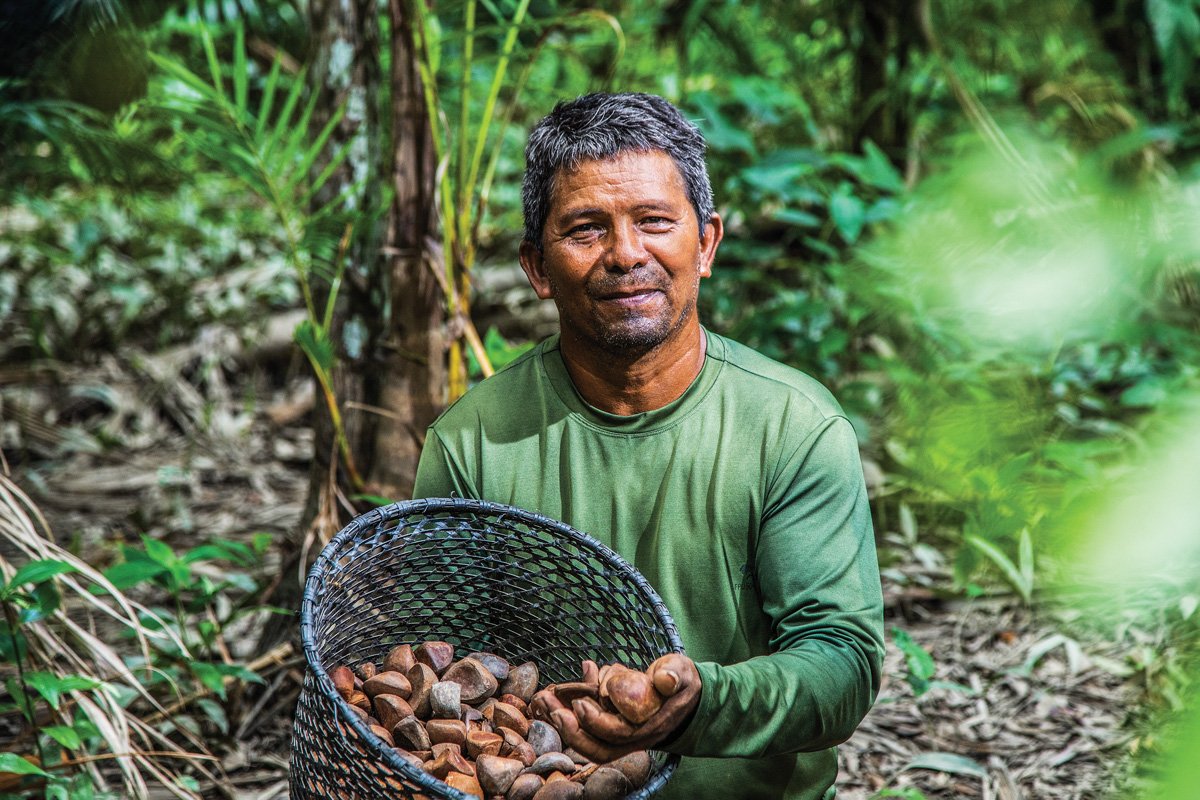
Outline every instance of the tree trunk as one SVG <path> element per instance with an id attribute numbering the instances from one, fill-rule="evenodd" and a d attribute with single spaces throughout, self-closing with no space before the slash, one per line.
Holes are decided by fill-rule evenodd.
<path id="1" fill-rule="evenodd" d="M 313 420 L 314 442 L 309 497 L 302 520 L 288 544 L 281 582 L 272 601 L 283 608 L 298 608 L 303 573 L 322 546 L 353 515 L 378 503 L 376 498 L 403 499 L 410 497 L 425 429 L 445 404 L 445 299 L 429 266 L 436 229 L 433 194 L 435 162 L 426 105 L 412 46 L 408 0 L 389 0 L 391 75 L 382 74 L 380 9 L 376 0 L 310 0 L 313 60 L 309 81 L 320 98 L 314 126 L 319 126 L 344 104 L 347 111 L 325 150 L 332 154 L 349 142 L 349 155 L 314 202 L 320 206 L 355 185 L 351 198 L 354 223 L 343 252 L 344 271 L 330 333 L 336 352 L 332 383 L 354 467 L 352 471 L 340 454 L 334 424 L 319 384 Z M 331 287 L 323 278 L 313 280 L 318 310 L 323 309 Z M 264 635 L 264 644 L 281 634 L 277 631 Z"/>
<path id="2" fill-rule="evenodd" d="M 866 139 L 873 142 L 898 163 L 902 162 L 908 145 L 911 123 L 908 112 L 908 95 L 903 74 L 909 62 L 910 51 L 917 41 L 913 4 L 904 0 L 858 0 L 844 18 L 850 27 L 848 40 L 854 43 L 855 56 L 854 107 L 860 116 L 853 138 L 853 149 L 861 150 Z"/>
<path id="3" fill-rule="evenodd" d="M 393 198 L 387 216 L 385 257 L 381 260 L 382 274 L 387 277 L 390 300 L 380 352 L 381 369 L 377 404 L 392 415 L 380 420 L 367 474 L 369 482 L 388 497 L 410 498 L 425 429 L 444 406 L 447 377 L 444 361 L 446 349 L 444 295 L 432 272 L 440 261 L 430 254 L 435 247 L 434 180 L 436 166 L 423 88 L 412 51 L 408 0 L 390 0 L 392 52 L 391 75 L 391 127 L 394 138 L 390 161 Z"/>

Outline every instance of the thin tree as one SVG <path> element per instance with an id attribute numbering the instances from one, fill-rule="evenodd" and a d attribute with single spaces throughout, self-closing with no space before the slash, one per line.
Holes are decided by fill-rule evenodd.
<path id="1" fill-rule="evenodd" d="M 436 263 L 435 162 L 427 106 L 412 44 L 409 0 L 389 0 L 384 26 L 376 0 L 314 0 L 309 4 L 312 38 L 311 88 L 327 118 L 344 106 L 345 111 L 327 149 L 332 153 L 349 142 L 349 155 L 314 201 L 320 204 L 352 187 L 356 214 L 341 243 L 339 274 L 325 285 L 319 308 L 334 296 L 330 341 L 334 352 L 328 387 L 318 381 L 318 396 L 333 401 L 316 403 L 310 491 L 301 535 L 311 534 L 293 554 L 293 567 L 358 510 L 381 500 L 410 497 L 424 430 L 445 404 L 445 297 L 430 265 Z"/>

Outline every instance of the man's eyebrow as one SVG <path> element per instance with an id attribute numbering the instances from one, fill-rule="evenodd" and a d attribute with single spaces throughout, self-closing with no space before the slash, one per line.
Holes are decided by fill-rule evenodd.
<path id="1" fill-rule="evenodd" d="M 579 218 L 599 216 L 605 213 L 602 209 L 595 207 L 585 207 L 574 209 L 568 209 L 555 217 L 555 221 L 560 224 Z"/>
<path id="2" fill-rule="evenodd" d="M 652 201 L 639 204 L 633 207 L 633 210 L 638 212 L 653 211 L 669 211 L 674 209 L 674 205 L 666 201 Z"/>
<path id="3" fill-rule="evenodd" d="M 575 209 L 568 208 L 554 218 L 556 223 L 563 224 L 572 220 L 582 218 L 601 216 L 609 212 L 597 207 L 583 207 Z M 649 211 L 672 211 L 675 207 L 669 202 L 652 200 L 647 202 L 639 203 L 631 208 L 636 213 L 643 213 Z"/>

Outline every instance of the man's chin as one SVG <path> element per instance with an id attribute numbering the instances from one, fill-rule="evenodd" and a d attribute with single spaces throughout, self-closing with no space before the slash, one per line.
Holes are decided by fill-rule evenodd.
<path id="1" fill-rule="evenodd" d="M 630 320 L 621 324 L 609 326 L 600 332 L 597 342 L 603 350 L 613 355 L 629 358 L 643 355 L 659 347 L 671 338 L 683 325 L 685 318 L 677 321 L 675 325 L 660 319 L 646 319 Z"/>

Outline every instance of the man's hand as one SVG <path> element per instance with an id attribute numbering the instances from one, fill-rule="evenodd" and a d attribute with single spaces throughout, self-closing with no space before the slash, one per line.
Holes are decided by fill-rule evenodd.
<path id="1" fill-rule="evenodd" d="M 569 707 L 561 702 L 552 690 L 542 690 L 531 701 L 531 711 L 535 717 L 551 723 L 559 732 L 564 742 L 585 756 L 599 763 L 610 761 L 632 752 L 651 748 L 669 737 L 688 721 L 700 701 L 701 679 L 693 661 L 682 654 L 672 653 L 655 660 L 646 671 L 656 689 L 665 699 L 661 708 L 643 723 L 635 725 L 617 714 L 606 711 L 595 700 L 586 697 L 572 700 Z M 597 682 L 598 669 L 594 662 L 586 661 L 583 666 L 585 684 Z"/>

